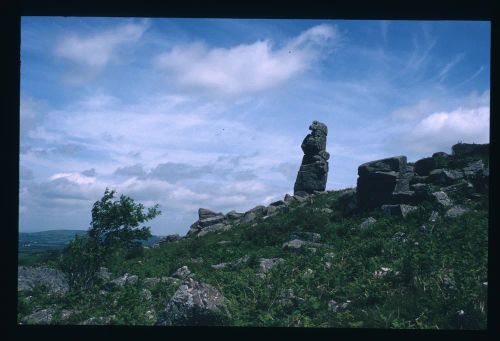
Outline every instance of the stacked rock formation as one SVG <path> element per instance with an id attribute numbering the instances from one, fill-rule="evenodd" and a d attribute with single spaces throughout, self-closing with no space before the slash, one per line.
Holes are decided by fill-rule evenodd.
<path id="1" fill-rule="evenodd" d="M 328 152 L 326 152 L 326 137 L 328 133 L 327 125 L 317 121 L 313 121 L 309 128 L 312 132 L 306 136 L 301 146 L 304 154 L 294 187 L 294 194 L 299 195 L 303 193 L 311 194 L 317 191 L 325 191 L 328 172 L 328 160 L 330 156 Z"/>

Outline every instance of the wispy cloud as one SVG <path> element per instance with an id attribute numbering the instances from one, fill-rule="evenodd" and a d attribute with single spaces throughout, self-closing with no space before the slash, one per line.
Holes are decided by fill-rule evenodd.
<path id="1" fill-rule="evenodd" d="M 445 80 L 449 73 L 451 69 L 461 61 L 464 59 L 465 55 L 465 53 L 459 53 L 448 63 L 443 67 L 439 73 L 439 81 L 441 82 Z"/>
<path id="2" fill-rule="evenodd" d="M 281 84 L 307 69 L 314 60 L 320 55 L 316 49 L 321 49 L 328 46 L 332 47 L 338 39 L 338 33 L 333 25 L 318 25 L 302 33 L 278 49 L 270 40 L 257 41 L 251 44 L 243 44 L 228 48 L 211 48 L 200 42 L 182 46 L 174 47 L 171 51 L 161 54 L 156 58 L 155 63 L 160 69 L 168 71 L 181 86 L 204 89 L 223 94 L 238 94 L 268 89 Z"/>
<path id="3" fill-rule="evenodd" d="M 457 88 L 460 87 L 476 78 L 478 76 L 483 72 L 485 68 L 483 64 L 473 75 L 472 75 L 468 78 L 461 82 L 454 86 L 456 87 L 453 88 Z"/>
<path id="4" fill-rule="evenodd" d="M 147 20 L 140 23 L 129 23 L 115 27 L 93 35 L 82 35 L 74 33 L 69 33 L 59 40 L 55 48 L 55 55 L 68 60 L 74 63 L 81 68 L 80 72 L 76 75 L 72 75 L 74 81 L 88 78 L 89 74 L 94 75 L 98 73 L 101 69 L 111 62 L 119 60 L 118 52 L 120 47 L 134 43 L 138 41 L 149 26 Z"/>

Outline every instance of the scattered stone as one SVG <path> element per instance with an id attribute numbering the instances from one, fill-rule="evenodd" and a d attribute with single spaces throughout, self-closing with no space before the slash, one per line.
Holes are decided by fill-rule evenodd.
<path id="1" fill-rule="evenodd" d="M 110 315 L 112 316 L 96 317 L 92 317 L 88 319 L 81 323 L 83 325 L 108 325 L 111 321 L 115 319 L 117 317 L 114 315 Z"/>
<path id="2" fill-rule="evenodd" d="M 335 256 L 335 253 L 331 252 L 327 252 L 329 253 L 325 253 L 323 257 L 325 259 L 333 260 Z"/>
<path id="3" fill-rule="evenodd" d="M 282 245 L 283 249 L 295 251 L 300 251 L 304 249 L 302 248 L 313 247 L 322 247 L 326 246 L 323 244 L 307 241 L 306 241 L 299 239 L 294 239 L 287 242 L 286 242 Z"/>
<path id="4" fill-rule="evenodd" d="M 379 279 L 383 278 L 384 277 L 393 271 L 392 270 L 392 269 L 385 267 L 381 267 L 380 270 L 375 271 L 373 275 L 374 278 Z"/>
<path id="5" fill-rule="evenodd" d="M 268 259 L 264 258 L 259 259 L 259 271 L 262 273 L 266 273 L 271 269 L 276 266 L 284 262 L 285 260 L 281 258 L 276 257 Z"/>
<path id="6" fill-rule="evenodd" d="M 143 285 L 147 287 L 148 288 L 152 288 L 156 286 L 156 285 L 160 283 L 160 278 L 152 277 L 150 278 L 145 278 L 143 281 Z"/>
<path id="7" fill-rule="evenodd" d="M 442 285 L 443 289 L 448 290 L 454 290 L 456 289 L 456 285 L 454 280 L 447 276 L 444 276 L 442 281 Z"/>
<path id="8" fill-rule="evenodd" d="M 185 280 L 193 275 L 192 274 L 192 273 L 187 266 L 182 266 L 182 267 L 176 270 L 171 276 L 173 278 L 177 278 L 181 280 Z"/>
<path id="9" fill-rule="evenodd" d="M 150 320 L 151 321 L 155 320 L 156 318 L 156 313 L 154 309 L 153 309 L 146 311 L 145 315 L 146 319 Z"/>
<path id="10" fill-rule="evenodd" d="M 398 232 L 396 232 L 392 238 L 394 241 L 406 243 L 407 241 L 406 237 L 405 239 L 406 234 L 400 231 Z"/>
<path id="11" fill-rule="evenodd" d="M 108 268 L 104 267 L 100 267 L 99 272 L 98 271 L 97 277 L 103 281 L 109 281 L 111 278 L 112 273 L 110 272 L 109 272 Z"/>
<path id="12" fill-rule="evenodd" d="M 454 218 L 460 216 L 469 211 L 470 210 L 459 205 L 456 205 L 447 210 L 447 211 L 445 214 L 446 217 Z"/>
<path id="13" fill-rule="evenodd" d="M 65 274 L 58 270 L 43 266 L 41 267 L 18 266 L 18 291 L 31 291 L 38 286 L 44 286 L 48 291 L 50 293 L 65 294 L 69 289 L 69 285 Z"/>
<path id="14" fill-rule="evenodd" d="M 328 172 L 328 160 L 330 156 L 328 152 L 326 152 L 326 139 L 328 132 L 326 125 L 318 121 L 314 121 L 309 127 L 311 133 L 306 136 L 302 143 L 301 147 L 304 153 L 301 165 L 297 175 L 296 181 L 294 187 L 294 194 L 297 195 L 301 192 L 312 193 L 315 191 L 325 191 Z"/>
<path id="15" fill-rule="evenodd" d="M 352 301 L 348 300 L 342 303 L 339 303 L 334 300 L 330 300 L 328 303 L 328 311 L 333 314 L 334 314 L 341 311 L 346 309 L 347 307 L 351 302 Z"/>
<path id="16" fill-rule="evenodd" d="M 160 315 L 155 325 L 162 326 L 180 325 L 185 326 L 200 326 L 223 325 L 226 319 L 231 316 L 227 308 L 227 301 L 218 290 L 210 285 L 190 279 L 181 285 L 167 304 L 165 309 Z"/>
<path id="17" fill-rule="evenodd" d="M 78 310 L 64 309 L 60 312 L 60 320 L 62 321 L 66 321 L 71 318 L 71 317 L 80 313 Z"/>
<path id="18" fill-rule="evenodd" d="M 126 285 L 134 285 L 136 284 L 138 280 L 138 276 L 136 275 L 131 275 L 128 273 L 126 273 L 122 276 L 118 277 L 111 281 L 106 284 L 106 288 L 110 289 L 114 287 L 123 287 Z"/>
<path id="19" fill-rule="evenodd" d="M 441 191 L 439 191 L 437 192 L 432 193 L 432 194 L 433 197 L 435 202 L 442 207 L 447 207 L 452 205 L 452 202 L 445 192 Z"/>
<path id="20" fill-rule="evenodd" d="M 162 276 L 164 277 L 161 277 L 161 283 L 165 283 L 164 284 L 177 286 L 181 284 L 181 279 L 166 276 Z"/>
<path id="21" fill-rule="evenodd" d="M 217 243 L 217 244 L 222 245 L 231 243 L 232 242 L 227 240 L 223 240 L 218 242 Z"/>
<path id="22" fill-rule="evenodd" d="M 310 232 L 296 231 L 291 234 L 290 237 L 291 240 L 295 239 L 299 239 L 308 241 L 313 242 L 317 242 L 321 239 L 321 235 L 317 233 Z"/>
<path id="23" fill-rule="evenodd" d="M 372 226 L 376 223 L 377 220 L 376 219 L 372 217 L 369 217 L 363 221 L 359 226 L 359 227 L 361 230 L 365 230 Z"/>
<path id="24" fill-rule="evenodd" d="M 42 324 L 50 324 L 54 316 L 55 312 L 55 308 L 51 307 L 48 308 L 34 311 L 34 312 L 29 315 L 24 317 L 21 321 L 24 324 L 33 324 L 37 325 Z"/>
<path id="25" fill-rule="evenodd" d="M 395 216 L 399 216 L 404 218 L 411 212 L 417 210 L 417 207 L 408 205 L 400 204 L 402 205 L 382 205 L 381 210 L 391 215 Z"/>
<path id="26" fill-rule="evenodd" d="M 290 307 L 295 306 L 304 302 L 306 301 L 302 298 L 295 296 L 293 289 L 285 289 L 280 292 L 277 302 L 281 305 L 286 307 Z"/>
<path id="27" fill-rule="evenodd" d="M 251 258 L 247 255 L 244 256 L 232 262 L 227 262 L 214 265 L 210 266 L 213 268 L 216 269 L 226 269 L 236 270 L 242 267 L 248 263 L 250 259 Z"/>
<path id="28" fill-rule="evenodd" d="M 314 271 L 312 269 L 308 268 L 303 274 L 302 276 L 307 279 L 308 278 L 312 278 L 314 274 Z"/>
<path id="29" fill-rule="evenodd" d="M 191 258 L 190 261 L 192 263 L 198 264 L 202 264 L 203 262 L 203 258 L 199 257 L 197 258 Z"/>
<path id="30" fill-rule="evenodd" d="M 146 301 L 150 301 L 152 299 L 152 295 L 151 291 L 145 288 L 143 288 L 141 292 L 141 298 Z"/>
<path id="31" fill-rule="evenodd" d="M 432 211 L 430 216 L 429 219 L 430 222 L 435 223 L 439 217 L 439 212 L 435 211 Z"/>
<path id="32" fill-rule="evenodd" d="M 332 209 L 328 208 L 322 208 L 320 211 L 320 212 L 330 215 L 334 212 Z"/>

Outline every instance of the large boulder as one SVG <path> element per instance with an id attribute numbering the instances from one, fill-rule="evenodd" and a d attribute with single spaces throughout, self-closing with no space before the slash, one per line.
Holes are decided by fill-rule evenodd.
<path id="1" fill-rule="evenodd" d="M 472 156 L 485 157 L 489 156 L 489 144 L 477 144 L 459 143 L 452 146 L 452 152 L 454 156 L 465 157 Z"/>
<path id="2" fill-rule="evenodd" d="M 407 160 L 405 155 L 388 158 L 374 161 L 362 164 L 358 168 L 357 193 L 357 204 L 362 209 L 367 209 L 376 208 L 386 204 L 412 203 L 414 200 L 414 194 L 409 188 L 411 180 L 413 176 L 413 168 L 407 165 Z"/>
<path id="3" fill-rule="evenodd" d="M 313 121 L 309 128 L 312 132 L 306 136 L 301 146 L 304 154 L 300 168 L 298 172 L 294 188 L 294 195 L 300 192 L 304 192 L 312 194 L 315 191 L 325 191 L 329 167 L 328 160 L 330 156 L 328 152 L 326 152 L 326 137 L 328 133 L 327 126 L 323 123 L 317 121 Z"/>
<path id="4" fill-rule="evenodd" d="M 66 293 L 69 289 L 69 285 L 66 277 L 64 273 L 58 270 L 43 266 L 41 267 L 19 266 L 18 269 L 18 291 L 31 291 L 36 287 L 44 287 L 51 293 Z"/>
<path id="5" fill-rule="evenodd" d="M 224 214 L 215 212 L 204 208 L 199 208 L 198 213 L 199 218 L 196 222 L 191 225 L 187 235 L 194 235 L 201 236 L 209 232 L 218 231 L 222 230 L 227 227 L 226 223 L 230 217 L 226 217 Z"/>
<path id="6" fill-rule="evenodd" d="M 227 301 L 218 290 L 210 285 L 196 281 L 191 278 L 181 285 L 167 304 L 164 310 L 160 315 L 155 325 L 162 326 L 181 325 L 179 326 L 203 326 L 224 325 L 227 318 L 230 318 L 230 314 L 227 308 Z"/>
<path id="7" fill-rule="evenodd" d="M 357 208 L 358 208 L 357 199 L 356 189 L 348 189 L 339 195 L 338 200 L 337 198 L 336 208 L 340 210 L 340 211 L 344 216 L 348 216 L 356 212 Z"/>
<path id="8" fill-rule="evenodd" d="M 420 176 L 428 176 L 430 172 L 431 171 L 437 168 L 437 162 L 435 158 L 431 157 L 427 157 L 419 160 L 415 162 L 414 169 L 415 173 Z"/>

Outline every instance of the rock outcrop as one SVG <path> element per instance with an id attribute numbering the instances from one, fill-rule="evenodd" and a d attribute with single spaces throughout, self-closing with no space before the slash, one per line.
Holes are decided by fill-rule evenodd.
<path id="1" fill-rule="evenodd" d="M 304 154 L 294 187 L 294 194 L 299 194 L 303 192 L 312 194 L 315 191 L 325 191 L 329 166 L 328 164 L 329 154 L 326 150 L 326 137 L 328 133 L 327 126 L 321 122 L 313 121 L 309 128 L 312 132 L 306 136 L 301 146 Z"/>
<path id="2" fill-rule="evenodd" d="M 357 200 L 358 206 L 362 209 L 367 209 L 376 208 L 385 204 L 410 203 L 413 192 L 409 190 L 410 181 L 413 176 L 413 168 L 407 165 L 407 161 L 406 156 L 398 156 L 374 161 L 363 164 L 358 167 L 357 194 Z"/>
<path id="3" fill-rule="evenodd" d="M 174 325 L 187 326 L 204 326 L 223 325 L 225 320 L 230 316 L 227 306 L 226 300 L 218 290 L 210 285 L 198 282 L 190 278 L 181 285 L 167 304 L 165 309 L 155 323 L 159 326 L 170 326 Z"/>
<path id="4" fill-rule="evenodd" d="M 46 288 L 51 293 L 65 293 L 70 289 L 65 274 L 58 270 L 46 267 L 40 267 L 18 266 L 18 291 L 31 291 L 37 286 Z"/>
<path id="5" fill-rule="evenodd" d="M 489 169 L 484 163 L 482 158 L 486 158 L 489 152 L 489 144 L 470 144 L 460 143 L 452 146 L 452 155 L 441 152 L 435 153 L 431 156 L 418 160 L 412 165 L 407 163 L 406 156 L 398 156 L 366 163 L 359 166 L 356 192 L 356 200 L 352 199 L 354 192 L 347 192 L 339 197 L 339 207 L 346 214 L 359 208 L 363 210 L 383 207 L 389 213 L 405 216 L 409 205 L 415 205 L 428 200 L 442 207 L 452 206 L 452 201 L 447 195 L 461 192 L 474 199 L 478 194 L 473 192 L 486 192 L 489 187 Z"/>

